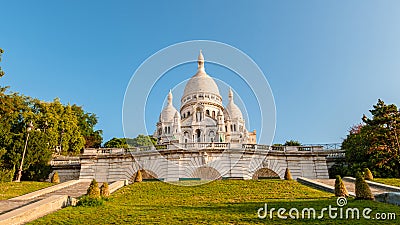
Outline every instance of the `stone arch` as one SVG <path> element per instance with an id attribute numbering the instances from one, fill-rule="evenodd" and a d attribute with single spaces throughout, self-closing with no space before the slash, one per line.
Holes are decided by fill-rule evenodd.
<path id="1" fill-rule="evenodd" d="M 192 177 L 195 178 L 199 178 L 202 180 L 217 180 L 222 179 L 222 177 L 218 170 L 217 170 L 214 168 L 206 166 L 203 166 L 198 168 L 192 173 Z"/>
<path id="2" fill-rule="evenodd" d="M 269 178 L 280 178 L 278 174 L 274 171 L 268 168 L 264 168 L 266 167 L 258 169 L 254 174 L 253 173 L 252 179 L 256 179 Z"/>

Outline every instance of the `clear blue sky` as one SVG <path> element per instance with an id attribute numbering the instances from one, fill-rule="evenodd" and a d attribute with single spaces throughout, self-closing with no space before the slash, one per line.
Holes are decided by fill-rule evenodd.
<path id="1" fill-rule="evenodd" d="M 277 115 L 275 143 L 281 143 L 291 138 L 304 143 L 320 143 L 341 142 L 350 126 L 360 122 L 360 118 L 381 98 L 386 102 L 399 105 L 400 87 L 400 1 L 250 1 L 171 1 L 27 1 L 1 1 L 0 45 L 5 51 L 1 65 L 6 74 L 0 81 L 0 85 L 10 85 L 11 90 L 49 101 L 57 97 L 64 103 L 76 103 L 99 117 L 98 129 L 103 129 L 105 141 L 115 136 L 123 137 L 122 122 L 122 107 L 125 90 L 133 73 L 143 61 L 157 51 L 174 43 L 191 40 L 204 39 L 223 42 L 238 48 L 250 56 L 264 72 L 275 97 Z M 188 79 L 193 74 L 184 74 L 181 79 Z M 211 75 L 219 70 L 208 71 Z"/>

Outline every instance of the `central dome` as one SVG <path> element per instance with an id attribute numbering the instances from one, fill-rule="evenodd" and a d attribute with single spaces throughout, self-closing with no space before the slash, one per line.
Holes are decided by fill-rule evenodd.
<path id="1" fill-rule="evenodd" d="M 189 80 L 185 87 L 183 97 L 184 98 L 189 95 L 200 92 L 203 93 L 208 93 L 220 96 L 219 90 L 217 85 L 213 79 L 205 72 L 204 65 L 204 58 L 201 52 L 200 53 L 198 59 L 198 70 L 196 74 L 192 77 Z"/>
<path id="2" fill-rule="evenodd" d="M 188 82 L 185 87 L 183 96 L 185 96 L 199 92 L 210 93 L 214 94 L 219 96 L 219 90 L 217 85 L 213 79 L 208 75 L 204 72 L 199 72 L 191 78 Z"/>

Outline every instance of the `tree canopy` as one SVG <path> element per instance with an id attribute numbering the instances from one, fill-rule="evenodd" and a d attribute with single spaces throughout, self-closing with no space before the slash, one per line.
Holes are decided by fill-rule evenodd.
<path id="1" fill-rule="evenodd" d="M 114 138 L 116 137 L 113 138 L 105 143 L 104 146 L 104 147 L 109 148 L 128 148 L 128 146 L 127 142 L 125 138 Z"/>
<path id="2" fill-rule="evenodd" d="M 67 104 L 63 105 L 57 97 L 51 102 L 46 102 L 17 93 L 10 92 L 7 87 L 0 87 L 0 171 L 9 170 L 19 167 L 27 135 L 26 125 L 31 122 L 34 126 L 34 129 L 30 131 L 25 160 L 23 166 L 23 179 L 38 180 L 47 178 L 50 171 L 49 162 L 53 154 L 70 155 L 78 155 L 84 147 L 100 147 L 102 140 L 102 130 L 93 130 L 97 122 L 97 118 L 95 114 L 85 112 L 81 106 Z"/>
<path id="3" fill-rule="evenodd" d="M 301 143 L 299 141 L 293 140 L 288 140 L 290 141 L 286 141 L 284 145 L 285 146 L 301 146 Z"/>
<path id="4" fill-rule="evenodd" d="M 104 144 L 104 147 L 111 148 L 127 148 L 140 147 L 151 146 L 155 146 L 157 143 L 156 139 L 151 136 L 147 135 L 139 134 L 137 137 L 133 138 L 115 138 L 115 137 L 108 141 Z"/>
<path id="5" fill-rule="evenodd" d="M 400 114 L 396 105 L 392 104 L 388 105 L 379 99 L 376 105 L 373 106 L 373 109 L 369 110 L 372 116 L 370 119 L 364 114 L 362 118 L 363 124 L 359 124 L 352 127 L 342 144 L 342 148 L 346 150 L 346 158 L 349 165 L 350 172 L 354 174 L 357 171 L 361 171 L 365 168 L 369 168 L 376 177 L 400 177 L 400 146 L 399 142 L 400 122 Z"/>

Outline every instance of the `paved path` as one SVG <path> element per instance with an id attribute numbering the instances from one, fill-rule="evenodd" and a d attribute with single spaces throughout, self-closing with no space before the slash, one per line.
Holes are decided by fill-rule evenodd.
<path id="1" fill-rule="evenodd" d="M 91 182 L 80 182 L 78 183 L 47 194 L 45 194 L 29 200 L 1 200 L 0 203 L 0 215 L 13 210 L 15 209 L 23 206 L 43 199 L 53 195 L 67 195 L 75 198 L 81 196 L 85 194 L 90 183 Z"/>
<path id="2" fill-rule="evenodd" d="M 351 192 L 355 193 L 355 184 L 356 183 L 352 182 L 346 180 L 343 180 L 344 183 L 348 191 Z M 334 187 L 335 183 L 335 179 L 314 179 L 314 180 L 331 186 Z M 387 192 L 387 190 L 379 188 L 376 188 L 370 187 L 371 191 L 373 195 L 380 194 L 386 192 Z"/>

